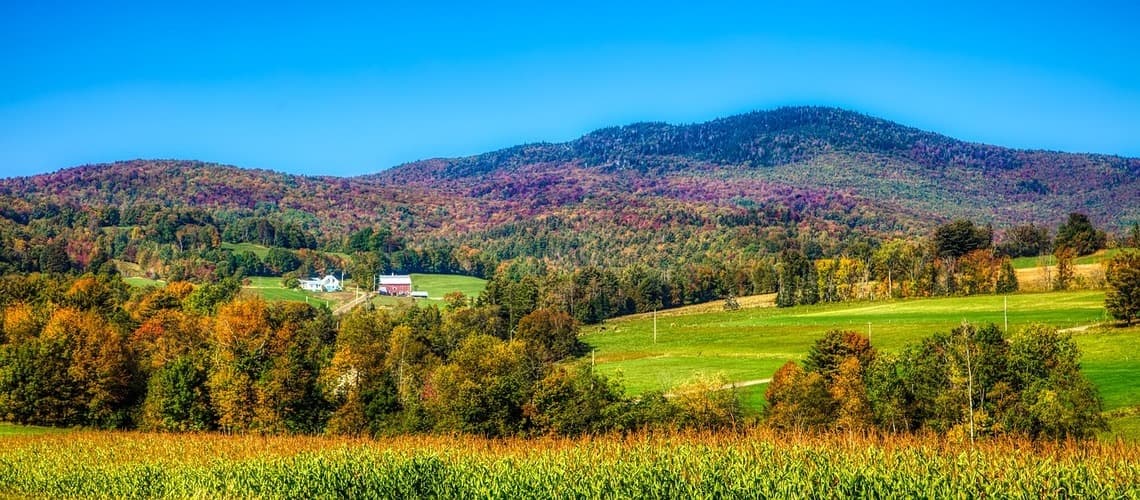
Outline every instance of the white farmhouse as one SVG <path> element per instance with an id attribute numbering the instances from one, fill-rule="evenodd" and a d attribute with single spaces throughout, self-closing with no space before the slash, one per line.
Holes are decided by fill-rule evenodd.
<path id="1" fill-rule="evenodd" d="M 327 275 L 323 278 L 315 278 L 303 280 L 299 280 L 300 288 L 307 291 L 324 292 L 334 292 L 343 290 L 339 279 L 332 275 Z"/>

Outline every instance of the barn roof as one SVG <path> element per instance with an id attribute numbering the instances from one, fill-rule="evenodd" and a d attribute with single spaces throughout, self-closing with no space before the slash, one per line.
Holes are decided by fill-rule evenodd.
<path id="1" fill-rule="evenodd" d="M 411 279 L 409 275 L 388 275 L 386 276 L 380 276 L 380 285 L 411 285 L 412 283 Z"/>

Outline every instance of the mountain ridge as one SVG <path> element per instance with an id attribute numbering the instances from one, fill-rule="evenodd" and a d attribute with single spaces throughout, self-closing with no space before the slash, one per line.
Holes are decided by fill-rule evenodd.
<path id="1" fill-rule="evenodd" d="M 599 148 L 606 149 L 611 157 L 617 154 L 695 155 L 698 160 L 718 160 L 726 164 L 748 163 L 760 166 L 770 166 L 801 161 L 808 157 L 832 151 L 908 153 L 916 160 L 929 166 L 958 162 L 978 166 L 1015 167 L 1031 161 L 1027 156 L 1042 155 L 1063 155 L 1089 158 L 1109 162 L 1130 162 L 1140 166 L 1140 159 L 1096 153 L 1075 153 L 1034 149 L 1018 149 L 961 140 L 857 112 L 838 108 L 803 106 L 751 112 L 696 123 L 675 125 L 664 122 L 642 122 L 598 129 L 573 140 L 560 143 L 539 142 L 519 145 L 480 154 L 454 158 L 435 158 L 402 164 L 363 177 L 390 176 L 408 168 L 419 168 L 424 164 L 499 163 L 525 153 L 539 153 L 539 158 L 548 161 L 565 160 L 567 156 L 583 156 L 597 153 Z M 787 144 L 798 135 L 813 138 L 825 137 L 833 140 L 810 141 L 806 144 Z M 862 140 L 851 132 L 873 127 L 872 140 Z M 748 149 L 766 140 L 775 143 L 775 148 Z M 630 151 L 620 145 L 630 143 L 646 146 L 637 151 Z M 661 144 L 660 136 L 651 141 L 647 132 L 665 135 L 664 139 L 673 143 Z M 697 143 L 679 148 L 676 140 L 684 141 L 694 137 Z M 708 144 L 726 135 L 731 140 Z"/>
<path id="2" fill-rule="evenodd" d="M 311 233 L 324 246 L 341 249 L 350 234 L 369 227 L 400 235 L 409 246 L 472 247 L 505 258 L 529 256 L 587 262 L 614 260 L 628 254 L 732 256 L 747 248 L 775 250 L 808 237 L 834 252 L 861 235 L 882 238 L 922 234 L 951 219 L 966 218 L 1004 228 L 1032 222 L 1054 227 L 1072 211 L 1087 213 L 1097 224 L 1118 230 L 1140 219 L 1140 158 L 1022 150 L 965 142 L 859 113 L 832 108 L 800 107 L 753 112 L 684 126 L 649 122 L 600 129 L 564 143 L 532 143 L 466 157 L 420 160 L 368 175 L 348 177 L 299 175 L 194 161 L 141 160 L 82 166 L 41 175 L 0 180 L 1 215 L 15 222 L 63 212 L 84 221 L 112 209 L 139 216 L 184 219 L 221 227 L 243 218 L 261 217 Z"/>

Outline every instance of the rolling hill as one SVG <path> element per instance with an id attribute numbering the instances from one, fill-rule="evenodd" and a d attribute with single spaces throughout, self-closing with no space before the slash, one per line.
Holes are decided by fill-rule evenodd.
<path id="1" fill-rule="evenodd" d="M 860 235 L 924 234 L 937 224 L 959 216 L 992 223 L 999 229 L 1030 221 L 1054 226 L 1073 210 L 1088 213 L 1096 224 L 1115 230 L 1140 219 L 1140 159 L 1098 155 L 1019 150 L 969 143 L 849 111 L 831 108 L 799 107 L 749 113 L 698 124 L 643 123 L 599 130 L 567 143 L 524 145 L 466 158 L 425 160 L 354 178 L 300 176 L 191 161 L 141 160 L 78 167 L 44 175 L 0 180 L 0 231 L 44 220 L 73 227 L 169 226 L 171 233 L 184 224 L 215 225 L 225 241 L 273 244 L 273 235 L 291 231 L 312 235 L 314 242 L 283 245 L 343 249 L 353 231 L 372 226 L 388 235 L 387 248 L 471 248 L 499 259 L 532 256 L 575 265 L 706 257 L 729 259 L 742 252 L 777 252 L 791 241 L 811 239 L 832 253 Z M 259 217 L 275 224 L 261 240 L 236 221 Z"/>

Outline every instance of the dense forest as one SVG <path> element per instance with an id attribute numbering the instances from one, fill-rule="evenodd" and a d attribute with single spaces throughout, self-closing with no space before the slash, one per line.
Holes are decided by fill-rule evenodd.
<path id="1" fill-rule="evenodd" d="M 180 431 L 221 430 L 231 432 L 370 435 L 415 432 L 460 432 L 488 436 L 573 435 L 664 429 L 721 429 L 748 426 L 737 392 L 722 389 L 723 380 L 704 379 L 664 392 L 628 396 L 620 384 L 593 371 L 578 339 L 578 323 L 568 312 L 542 306 L 520 317 L 492 301 L 493 290 L 474 302 L 453 294 L 445 308 L 415 306 L 391 310 L 363 308 L 338 318 L 325 309 L 302 303 L 270 303 L 242 294 L 233 280 L 199 286 L 177 281 L 162 289 L 128 287 L 108 265 L 100 273 L 77 276 L 54 274 L 8 275 L 0 280 L 0 420 L 29 424 Z M 1087 437 L 1104 426 L 1099 395 L 1079 370 L 1079 353 L 1069 337 L 1047 327 L 1033 327 L 1008 337 L 994 326 L 963 326 L 950 332 L 937 334 L 895 356 L 877 354 L 867 338 L 853 332 L 831 332 L 815 343 L 802 368 L 792 362 L 777 372 L 768 390 L 768 426 L 800 430 L 842 429 L 896 433 L 927 430 L 966 433 L 970 436 L 1011 435 L 1054 439 Z"/>

